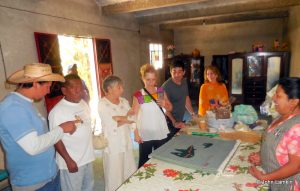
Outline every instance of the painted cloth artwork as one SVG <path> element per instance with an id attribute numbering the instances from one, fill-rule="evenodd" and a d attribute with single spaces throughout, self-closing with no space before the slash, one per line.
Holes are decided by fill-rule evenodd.
<path id="1" fill-rule="evenodd" d="M 190 135 L 180 135 L 175 137 L 165 144 L 156 150 L 153 151 L 150 156 L 154 158 L 176 164 L 185 167 L 212 173 L 221 173 L 232 156 L 237 148 L 240 142 L 233 140 L 227 140 L 213 139 L 209 138 Z"/>
<path id="2" fill-rule="evenodd" d="M 268 191 L 268 185 L 250 175 L 248 169 L 252 165 L 248 159 L 250 155 L 259 152 L 260 148 L 260 143 L 255 144 L 245 142 L 241 143 L 226 167 L 225 168 L 222 174 L 218 175 L 204 171 L 188 168 L 161 160 L 154 158 L 152 158 L 140 168 L 125 182 L 119 187 L 117 191 L 131 191 L 135 190 L 142 191 L 157 191 L 158 189 L 162 191 L 213 191 L 217 190 L 226 191 Z"/>
<path id="3" fill-rule="evenodd" d="M 190 158 L 194 156 L 194 152 L 195 150 L 193 145 L 190 145 L 188 148 L 184 149 L 175 149 L 176 152 L 171 152 L 171 154 L 173 154 L 179 157 L 184 158 Z"/>

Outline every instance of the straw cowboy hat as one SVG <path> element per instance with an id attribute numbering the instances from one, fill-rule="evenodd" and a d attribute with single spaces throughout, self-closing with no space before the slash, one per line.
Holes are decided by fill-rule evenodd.
<path id="1" fill-rule="evenodd" d="M 7 81 L 10 83 L 15 84 L 26 83 L 44 81 L 58 81 L 65 82 L 65 80 L 63 76 L 59 74 L 56 74 L 52 73 L 52 70 L 50 65 L 48 64 L 36 63 L 32 63 L 34 64 L 28 64 L 24 66 L 23 70 L 21 70 L 17 71 L 10 76 L 8 77 Z"/>

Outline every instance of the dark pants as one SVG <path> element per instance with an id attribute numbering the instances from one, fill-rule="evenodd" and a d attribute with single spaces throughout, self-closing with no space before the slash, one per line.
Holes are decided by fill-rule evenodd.
<path id="1" fill-rule="evenodd" d="M 60 181 L 60 175 L 58 170 L 56 177 L 42 187 L 37 190 L 38 191 L 59 191 L 61 190 Z"/>
<path id="2" fill-rule="evenodd" d="M 170 132 L 167 137 L 167 141 L 168 141 L 174 137 L 174 136 L 180 129 L 175 127 L 172 123 L 172 121 L 168 118 L 166 118 L 167 123 L 168 127 L 168 128 Z"/>
<path id="3" fill-rule="evenodd" d="M 145 164 L 149 159 L 148 157 L 152 152 L 152 150 L 154 150 L 158 148 L 164 144 L 167 140 L 167 138 L 161 140 L 157 140 L 145 141 L 143 143 L 139 144 L 139 168 Z"/>
<path id="4" fill-rule="evenodd" d="M 174 127 L 173 129 L 169 128 L 170 133 L 167 135 L 167 141 L 168 141 L 173 138 L 180 129 L 178 129 Z"/>

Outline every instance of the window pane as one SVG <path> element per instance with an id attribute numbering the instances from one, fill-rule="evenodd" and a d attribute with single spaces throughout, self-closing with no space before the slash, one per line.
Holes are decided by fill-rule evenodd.
<path id="1" fill-rule="evenodd" d="M 268 63 L 267 80 L 267 91 L 269 91 L 275 84 L 279 79 L 280 75 L 280 69 L 281 57 L 271 57 L 269 58 L 268 59 Z"/>
<path id="2" fill-rule="evenodd" d="M 151 44 L 149 45 L 150 51 L 153 50 L 153 44 Z"/>
<path id="3" fill-rule="evenodd" d="M 162 56 L 162 45 L 160 44 L 152 44 L 152 42 L 149 46 L 150 64 L 152 65 L 157 69 L 162 68 L 163 57 Z"/>
<path id="4" fill-rule="evenodd" d="M 160 44 L 158 48 L 159 51 L 162 51 L 162 45 Z"/>
<path id="5" fill-rule="evenodd" d="M 243 60 L 241 58 L 237 58 L 232 60 L 232 88 L 231 90 L 232 94 L 242 94 L 242 83 L 243 75 L 242 77 L 243 71 Z"/>

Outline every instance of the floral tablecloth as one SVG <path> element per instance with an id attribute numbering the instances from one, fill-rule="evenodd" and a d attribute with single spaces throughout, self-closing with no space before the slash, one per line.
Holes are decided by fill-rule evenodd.
<path id="1" fill-rule="evenodd" d="M 226 191 L 267 191 L 269 186 L 261 184 L 253 177 L 248 172 L 248 167 L 251 165 L 248 161 L 248 157 L 251 153 L 259 151 L 259 144 L 241 143 L 235 154 L 226 167 L 221 175 L 210 174 L 202 171 L 187 168 L 152 158 L 144 166 L 139 169 L 126 181 L 123 184 L 117 191 L 219 191 L 217 190 Z"/>

